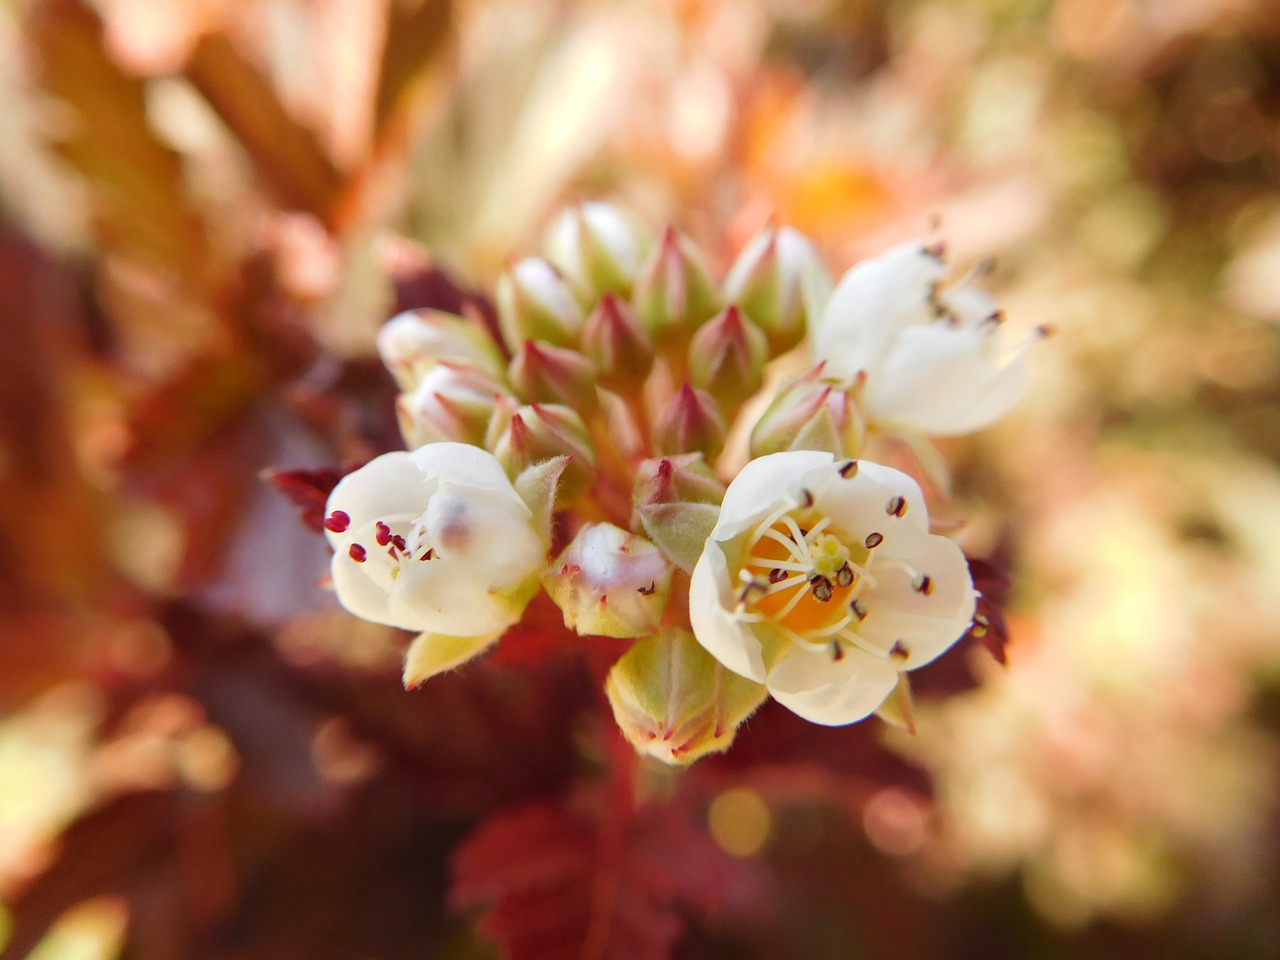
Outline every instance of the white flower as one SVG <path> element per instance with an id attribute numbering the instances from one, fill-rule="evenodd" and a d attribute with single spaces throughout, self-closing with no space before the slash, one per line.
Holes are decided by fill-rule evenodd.
<path id="1" fill-rule="evenodd" d="M 407 655 L 406 681 L 409 685 L 479 654 L 519 618 L 538 585 L 546 550 L 529 510 L 492 454 L 467 444 L 440 441 L 412 451 L 385 453 L 343 479 L 330 494 L 326 508 L 326 532 L 333 550 L 332 579 L 339 601 L 349 612 L 368 620 L 422 633 Z"/>
<path id="2" fill-rule="evenodd" d="M 815 356 L 827 362 L 830 375 L 863 378 L 863 406 L 870 421 L 883 428 L 911 433 L 952 436 L 978 430 L 1000 418 L 1016 404 L 1026 389 L 1025 351 L 1036 336 L 1014 343 L 1006 342 L 1002 329 L 1002 315 L 988 295 L 967 282 L 945 291 L 937 287 L 945 270 L 937 248 L 918 242 L 895 248 L 883 256 L 859 263 L 841 279 L 810 335 Z"/>
<path id="3" fill-rule="evenodd" d="M 865 461 L 838 460 L 824 451 L 782 452 L 751 461 L 729 485 L 717 523 L 691 576 L 690 621 L 697 640 L 729 670 L 766 685 L 773 697 L 799 715 L 818 724 L 839 725 L 858 721 L 878 709 L 897 684 L 901 673 L 934 660 L 967 631 L 975 610 L 975 593 L 965 556 L 953 541 L 930 534 L 926 507 L 917 483 L 898 470 Z"/>

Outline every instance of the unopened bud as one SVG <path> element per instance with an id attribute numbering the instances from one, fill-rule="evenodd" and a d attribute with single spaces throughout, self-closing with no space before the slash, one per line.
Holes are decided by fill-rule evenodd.
<path id="1" fill-rule="evenodd" d="M 714 396 L 726 410 L 732 411 L 759 389 L 763 382 L 763 367 L 768 358 L 768 344 L 765 335 L 743 315 L 737 306 L 731 305 L 698 329 L 689 346 L 688 369 L 692 384 Z"/>
<path id="2" fill-rule="evenodd" d="M 489 425 L 486 444 L 511 478 L 515 478 L 530 466 L 554 457 L 567 456 L 572 458 L 560 479 L 555 498 L 556 506 L 562 509 L 573 504 L 590 488 L 595 476 L 595 455 L 583 420 L 572 408 L 556 404 L 532 404 L 513 408 L 513 404 L 500 402 Z"/>
<path id="3" fill-rule="evenodd" d="M 806 372 L 783 383 L 769 406 L 757 421 L 750 438 L 751 457 L 792 450 L 823 450 L 840 457 L 858 456 L 865 436 L 865 424 L 854 395 L 857 388 L 848 382 L 825 376 L 825 361 Z"/>
<path id="4" fill-rule="evenodd" d="M 637 469 L 633 489 L 633 505 L 637 507 L 666 503 L 689 502 L 719 505 L 723 498 L 726 487 L 706 462 L 700 451 L 644 460 Z"/>
<path id="5" fill-rule="evenodd" d="M 527 340 L 514 357 L 509 367 L 508 378 L 513 388 L 521 398 L 534 403 L 556 403 L 571 407 L 587 418 L 592 415 L 598 404 L 595 368 L 586 357 L 575 351 Z"/>
<path id="6" fill-rule="evenodd" d="M 688 764 L 705 755 L 728 749 L 740 724 L 755 711 L 767 696 L 765 687 L 726 670 L 686 631 L 669 629 L 636 642 L 611 669 L 606 681 L 606 692 L 620 730 L 637 751 L 672 764 Z"/>
<path id="7" fill-rule="evenodd" d="M 400 395 L 396 402 L 397 419 L 407 448 L 412 450 L 426 443 L 450 440 L 478 445 L 482 443 L 489 423 L 500 398 L 509 396 L 508 391 L 495 379 L 478 367 L 442 359 L 425 372 L 414 391 Z"/>
<path id="8" fill-rule="evenodd" d="M 669 227 L 662 239 L 641 268 L 633 299 L 641 322 L 655 343 L 680 342 L 717 311 L 718 300 L 713 281 L 702 255 L 693 242 Z"/>
<path id="9" fill-rule="evenodd" d="M 376 343 L 380 357 L 402 391 L 411 392 L 416 388 L 420 379 L 437 361 L 444 360 L 470 364 L 495 377 L 501 377 L 505 363 L 497 345 L 483 328 L 463 318 L 437 310 L 422 309 L 402 312 L 389 320 L 379 330 Z"/>
<path id="10" fill-rule="evenodd" d="M 672 570 L 660 550 L 646 539 L 608 523 L 590 523 L 583 527 L 542 577 L 548 593 L 561 609 L 566 627 L 580 634 L 626 638 L 646 636 L 658 628 L 669 596 Z"/>
<path id="11" fill-rule="evenodd" d="M 562 211 L 548 232 L 546 247 L 548 259 L 560 269 L 583 303 L 594 304 L 605 292 L 629 296 L 641 264 L 651 242 L 631 215 L 619 207 L 603 202 L 586 202 Z"/>
<path id="12" fill-rule="evenodd" d="M 790 227 L 769 224 L 743 250 L 724 280 L 724 295 L 727 302 L 735 302 L 767 336 L 771 350 L 777 354 L 796 346 L 803 337 L 807 326 L 815 322 L 831 292 L 831 279 L 814 246 L 802 233 Z"/>
<path id="13" fill-rule="evenodd" d="M 646 378 L 653 364 L 654 350 L 649 338 L 634 312 L 626 303 L 609 294 L 605 294 L 587 320 L 582 335 L 582 349 L 611 384 L 623 387 L 636 387 Z"/>
<path id="14" fill-rule="evenodd" d="M 714 460 L 723 449 L 726 435 L 726 426 L 724 417 L 712 396 L 685 383 L 658 416 L 653 431 L 655 443 L 661 452 L 671 454 L 701 452 L 707 460 Z"/>
<path id="15" fill-rule="evenodd" d="M 536 258 L 527 258 L 516 263 L 503 272 L 498 281 L 496 293 L 500 328 L 510 350 L 515 352 L 525 340 L 539 340 L 566 347 L 575 346 L 584 321 L 583 313 L 567 282 L 550 262 Z"/>

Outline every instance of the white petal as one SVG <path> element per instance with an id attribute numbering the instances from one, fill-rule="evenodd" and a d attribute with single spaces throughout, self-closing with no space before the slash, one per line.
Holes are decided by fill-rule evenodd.
<path id="1" fill-rule="evenodd" d="M 864 719 L 876 710 L 897 685 L 899 673 L 890 664 L 855 648 L 845 648 L 843 657 L 837 661 L 828 651 L 817 652 L 796 648 L 770 671 L 766 683 L 771 695 L 787 708 L 810 722 L 831 726 L 845 725 Z"/>
<path id="2" fill-rule="evenodd" d="M 518 619 L 523 609 L 523 603 L 514 603 L 484 579 L 482 571 L 467 563 L 432 560 L 408 563 L 404 566 L 390 595 L 391 614 L 403 628 L 459 636 L 471 636 L 500 631 Z"/>
<path id="3" fill-rule="evenodd" d="M 758 682 L 764 682 L 765 674 L 762 645 L 749 626 L 736 620 L 732 613 L 736 603 L 735 588 L 730 579 L 727 562 L 720 546 L 715 541 L 709 541 L 691 576 L 689 600 L 690 623 L 696 638 L 705 649 L 729 670 Z"/>
<path id="4" fill-rule="evenodd" d="M 334 590 L 341 605 L 350 613 L 372 622 L 409 629 L 417 629 L 412 623 L 407 625 L 397 622 L 391 611 L 387 589 L 371 577 L 365 563 L 358 563 L 352 560 L 344 548 L 335 553 L 331 561 L 331 574 Z"/>
<path id="5" fill-rule="evenodd" d="M 457 486 L 492 492 L 512 501 L 527 510 L 496 458 L 487 451 L 469 444 L 453 442 L 441 442 L 422 446 L 407 455 L 423 474 Z"/>
<path id="6" fill-rule="evenodd" d="M 411 453 L 396 451 L 381 455 L 341 480 L 330 494 L 326 506 L 326 516 L 336 511 L 345 512 L 350 518 L 349 530 L 342 534 L 326 533 L 331 545 L 342 550 L 353 540 L 352 531 L 391 514 L 417 516 L 425 509 L 434 487 L 414 462 Z"/>
<path id="7" fill-rule="evenodd" d="M 1019 401 L 1025 388 L 1025 372 L 1020 358 L 999 357 L 988 338 L 1000 334 L 933 324 L 902 332 L 882 367 L 868 379 L 865 396 L 868 412 L 874 419 L 909 426 L 932 435 L 955 435 L 969 432 L 991 424 Z"/>
<path id="8" fill-rule="evenodd" d="M 843 478 L 825 486 L 817 502 L 818 510 L 832 518 L 833 530 L 860 541 L 873 532 L 879 532 L 888 542 L 905 524 L 918 531 L 928 530 L 928 514 L 923 495 L 917 483 L 905 473 L 870 461 L 860 460 L 857 465 L 857 473 L 847 479 Z M 891 499 L 900 495 L 906 503 L 901 516 L 893 516 L 888 509 Z"/>
<path id="9" fill-rule="evenodd" d="M 811 338 L 815 356 L 827 360 L 829 373 L 849 378 L 861 371 L 873 371 L 881 364 L 894 339 L 903 328 L 929 321 L 934 313 L 928 297 L 933 286 L 943 274 L 944 266 L 938 259 L 924 252 L 924 243 L 916 242 L 897 247 L 879 258 L 863 261 L 846 273 L 831 295 Z"/>
<path id="10" fill-rule="evenodd" d="M 975 595 L 967 562 L 961 549 L 946 537 L 913 532 L 898 539 L 889 550 L 889 543 L 879 549 L 887 551 L 876 558 L 872 570 L 877 585 L 864 598 L 868 612 L 865 620 L 855 626 L 858 634 L 876 647 L 888 651 L 898 642 L 905 649 L 906 658 L 893 660 L 898 669 L 911 670 L 930 662 L 954 644 L 969 628 L 975 609 Z M 920 574 L 929 576 L 930 592 L 926 594 L 913 588 L 913 579 Z"/>
<path id="11" fill-rule="evenodd" d="M 722 502 L 720 518 L 711 534 L 714 540 L 725 541 L 743 532 L 762 519 L 789 497 L 794 503 L 802 485 L 801 480 L 809 471 L 834 463 L 833 454 L 820 451 L 789 451 L 758 458 L 747 463 L 731 483 Z"/>

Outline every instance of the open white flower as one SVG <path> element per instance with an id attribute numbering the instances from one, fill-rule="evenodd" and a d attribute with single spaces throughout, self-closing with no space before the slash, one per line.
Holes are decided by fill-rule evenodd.
<path id="1" fill-rule="evenodd" d="M 865 461 L 839 460 L 822 451 L 781 452 L 751 461 L 727 488 L 719 519 L 693 571 L 690 590 L 690 621 L 697 640 L 729 670 L 766 685 L 773 697 L 803 718 L 825 725 L 849 724 L 876 711 L 898 684 L 900 673 L 930 663 L 964 634 L 972 622 L 976 597 L 966 559 L 955 542 L 930 534 L 926 507 L 917 483 L 898 470 Z"/>
<path id="2" fill-rule="evenodd" d="M 385 453 L 343 479 L 331 492 L 326 508 L 326 532 L 333 550 L 332 579 L 339 601 L 349 612 L 368 620 L 422 633 L 407 653 L 405 680 L 410 685 L 479 654 L 520 617 L 538 585 L 546 548 L 531 513 L 492 454 L 471 445 L 440 441 L 412 451 Z"/>
<path id="3" fill-rule="evenodd" d="M 861 379 L 864 411 L 872 424 L 893 431 L 931 435 L 958 435 L 986 427 L 1009 411 L 1025 392 L 1027 378 L 1023 354 L 1039 333 L 1012 343 L 1005 340 L 1001 313 L 987 294 L 968 282 L 944 290 L 938 287 L 945 270 L 938 247 L 917 242 L 899 246 L 880 257 L 860 262 L 841 279 L 811 333 L 812 351 L 832 375 Z"/>

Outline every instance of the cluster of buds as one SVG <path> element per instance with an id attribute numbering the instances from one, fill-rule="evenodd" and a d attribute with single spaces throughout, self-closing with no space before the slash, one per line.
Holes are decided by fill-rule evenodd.
<path id="1" fill-rule="evenodd" d="M 858 265 L 834 287 L 813 243 L 792 228 L 770 224 L 751 241 L 719 282 L 694 242 L 673 229 L 652 236 L 627 212 L 602 202 L 565 210 L 550 229 L 544 255 L 512 262 L 497 281 L 497 324 L 426 310 L 400 314 L 381 329 L 378 350 L 401 390 L 396 409 L 408 452 L 388 453 L 343 479 L 329 497 L 326 518 L 337 598 L 355 615 L 418 633 L 405 658 L 407 687 L 478 656 L 520 619 L 539 589 L 560 607 L 566 628 L 580 634 L 633 640 L 607 677 L 606 690 L 619 728 L 639 751 L 678 764 L 729 746 L 737 727 L 769 696 L 816 724 L 845 725 L 876 713 L 893 722 L 910 722 L 907 672 L 937 657 L 972 626 L 976 596 L 964 554 L 952 540 L 932 533 L 922 492 L 908 475 L 861 458 L 867 437 L 882 432 L 911 438 L 976 430 L 1009 410 L 1024 389 L 1024 343 L 1005 344 L 1000 313 L 971 281 L 946 290 L 940 246 L 915 242 Z M 796 349 L 809 349 L 810 369 L 781 383 L 753 423 L 740 422 L 765 383 L 768 363 Z M 749 462 L 722 454 L 730 435 L 749 436 Z"/>

